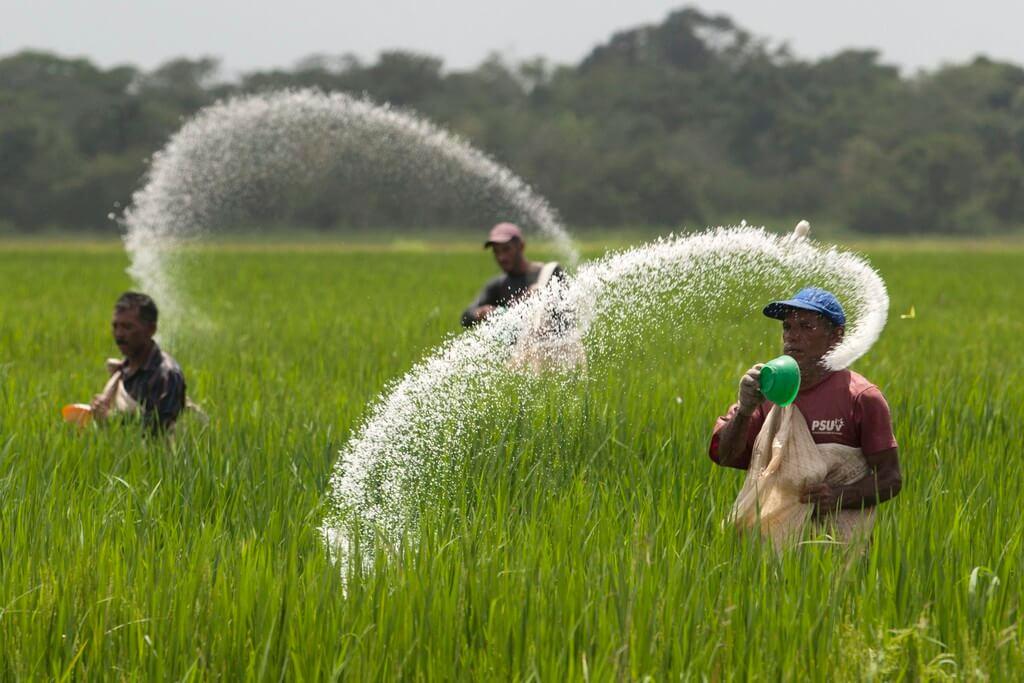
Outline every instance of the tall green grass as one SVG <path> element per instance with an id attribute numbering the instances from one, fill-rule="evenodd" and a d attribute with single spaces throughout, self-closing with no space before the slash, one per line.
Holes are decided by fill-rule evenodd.
<path id="1" fill-rule="evenodd" d="M 882 507 L 872 544 L 864 556 L 813 545 L 781 557 L 720 527 L 743 474 L 713 467 L 705 454 L 709 428 L 731 401 L 740 372 L 778 349 L 774 323 L 757 317 L 703 323 L 637 347 L 623 366 L 580 382 L 569 400 L 527 397 L 469 440 L 449 498 L 423 501 L 418 527 L 396 555 L 364 546 L 367 562 L 337 563 L 318 536 L 335 455 L 379 392 L 457 328 L 458 314 L 493 268 L 484 254 L 333 251 L 326 247 L 292 251 L 210 249 L 192 265 L 189 290 L 202 298 L 204 318 L 166 344 L 186 369 L 190 394 L 210 414 L 209 426 L 188 418 L 172 444 L 142 440 L 130 425 L 78 432 L 59 423 L 59 405 L 87 398 L 103 384 L 111 302 L 129 283 L 119 251 L 16 248 L 0 252 L 0 380 L 0 679 L 499 679 L 838 679 L 1014 678 L 1024 667 L 1022 624 L 1022 405 L 1022 252 L 968 253 L 887 248 L 871 255 L 890 287 L 893 309 L 888 328 L 858 369 L 882 387 L 892 407 L 906 479 L 902 495 Z M 916 318 L 898 317 L 913 304 Z"/>

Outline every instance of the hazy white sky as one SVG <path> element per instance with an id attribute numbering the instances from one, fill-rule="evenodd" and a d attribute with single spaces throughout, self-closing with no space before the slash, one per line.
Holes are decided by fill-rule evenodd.
<path id="1" fill-rule="evenodd" d="M 663 19 L 668 12 L 687 3 L 656 0 L 377 0 L 369 1 L 245 0 L 0 0 L 0 56 L 26 48 L 51 50 L 67 56 L 85 56 L 104 66 L 128 62 L 148 69 L 174 56 L 218 56 L 229 73 L 269 67 L 291 67 L 298 59 L 313 53 L 341 54 L 349 51 L 371 61 L 382 49 L 405 48 L 442 57 L 449 69 L 472 67 L 495 49 L 513 59 L 542 56 L 559 63 L 575 62 L 617 30 Z M 756 35 L 788 43 L 798 56 L 816 58 L 849 47 L 878 47 L 885 60 L 911 71 L 966 60 L 979 53 L 1024 64 L 1024 0 L 857 0 L 703 0 L 692 4 L 709 13 L 723 13 Z"/>

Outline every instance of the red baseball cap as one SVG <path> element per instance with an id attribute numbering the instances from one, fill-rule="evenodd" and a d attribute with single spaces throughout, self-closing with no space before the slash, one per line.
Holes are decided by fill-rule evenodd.
<path id="1" fill-rule="evenodd" d="M 484 248 L 488 248 L 495 244 L 503 244 L 515 239 L 524 241 L 521 230 L 514 224 L 506 222 L 502 222 L 497 224 L 491 229 L 487 240 L 484 244 Z"/>

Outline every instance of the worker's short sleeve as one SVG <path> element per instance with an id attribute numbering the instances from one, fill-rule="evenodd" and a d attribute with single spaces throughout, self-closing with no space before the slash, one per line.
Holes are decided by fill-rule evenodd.
<path id="1" fill-rule="evenodd" d="M 743 456 L 739 461 L 727 465 L 740 469 L 748 469 L 752 455 L 753 445 L 766 419 L 766 413 L 762 404 L 757 407 L 751 417 L 748 427 L 747 439 Z M 720 465 L 719 446 L 721 432 L 738 413 L 739 405 L 737 403 L 732 405 L 727 414 L 718 418 L 714 427 L 709 449 L 709 455 L 713 462 Z"/>
<path id="2" fill-rule="evenodd" d="M 871 455 L 897 447 L 897 442 L 894 435 L 890 411 L 887 401 L 877 387 L 872 386 L 858 395 L 854 403 L 854 418 L 859 430 L 859 436 L 862 452 L 866 455 Z"/>

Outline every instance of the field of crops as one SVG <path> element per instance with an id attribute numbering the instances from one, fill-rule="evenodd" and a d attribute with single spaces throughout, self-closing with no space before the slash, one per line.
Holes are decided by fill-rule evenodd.
<path id="1" fill-rule="evenodd" d="M 753 309 L 637 340 L 624 363 L 571 387 L 564 402 L 550 392 L 521 396 L 468 440 L 459 482 L 448 499 L 422 501 L 419 525 L 401 549 L 342 563 L 328 552 L 320 535 L 329 478 L 338 453 L 377 395 L 458 328 L 458 315 L 495 267 L 479 249 L 351 249 L 322 244 L 279 249 L 212 247 L 198 254 L 186 280 L 203 316 L 165 345 L 185 368 L 190 394 L 209 414 L 209 425 L 187 417 L 172 444 L 142 439 L 127 425 L 78 432 L 59 421 L 61 404 L 86 400 L 103 386 L 103 359 L 116 353 L 108 329 L 112 302 L 130 284 L 119 245 L 48 246 L 0 245 L 0 646 L 0 680 L 35 679 L 481 680 L 744 679 L 780 680 L 1009 679 L 1024 671 L 1024 451 L 1024 362 L 1020 351 L 1024 330 L 1024 249 L 867 246 L 866 253 L 888 283 L 892 304 L 888 326 L 871 352 L 854 366 L 884 389 L 892 409 L 906 483 L 900 497 L 882 507 L 872 546 L 863 557 L 829 545 L 807 545 L 781 558 L 721 527 L 743 474 L 714 467 L 705 454 L 710 427 L 732 400 L 742 370 L 777 353 L 777 326 Z"/>

